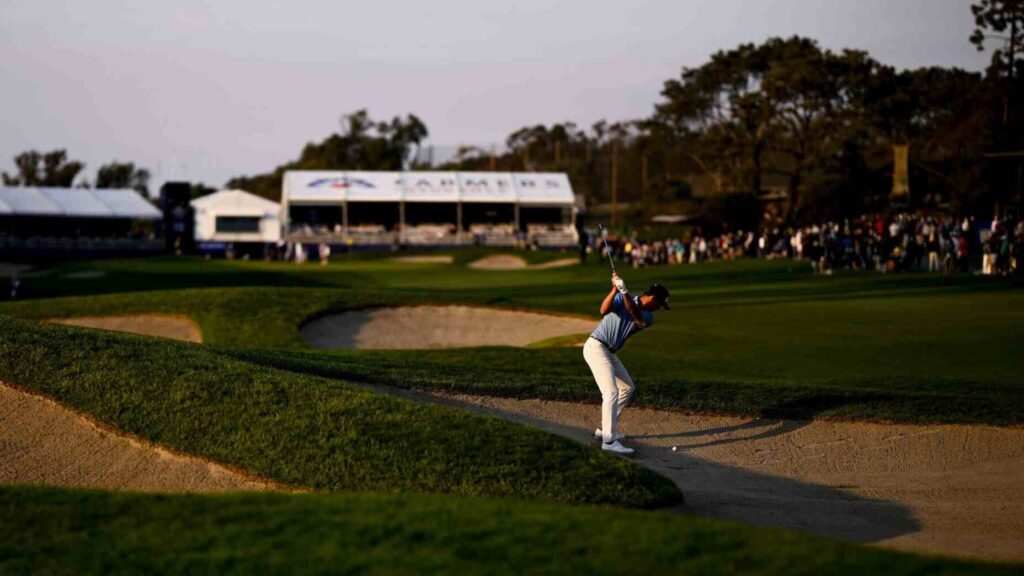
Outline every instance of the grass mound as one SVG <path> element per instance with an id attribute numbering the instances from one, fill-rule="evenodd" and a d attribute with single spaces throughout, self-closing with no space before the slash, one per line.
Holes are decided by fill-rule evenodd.
<path id="1" fill-rule="evenodd" d="M 466 495 L 512 496 L 578 503 L 604 503 L 648 508 L 680 502 L 680 493 L 672 482 L 633 463 L 524 426 L 463 411 L 401 400 L 344 382 L 267 368 L 233 359 L 202 346 L 0 318 L 0 379 L 43 393 L 125 431 L 172 448 L 232 465 L 283 483 L 320 490 L 359 490 L 433 492 Z"/>
<path id="2" fill-rule="evenodd" d="M 981 564 L 896 553 L 791 532 L 669 514 L 503 500 L 465 499 L 428 495 L 337 494 L 152 495 L 10 487 L 0 489 L 0 573 L 148 574 L 205 573 L 228 574 L 278 573 L 473 574 L 785 574 L 796 575 L 839 574 L 1012 574 L 1020 567 Z"/>

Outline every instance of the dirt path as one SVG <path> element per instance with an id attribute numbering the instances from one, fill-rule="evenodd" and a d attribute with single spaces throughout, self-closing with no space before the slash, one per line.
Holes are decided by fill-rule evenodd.
<path id="1" fill-rule="evenodd" d="M 145 491 L 200 492 L 235 490 L 258 490 L 275 488 L 270 483 L 251 478 L 206 460 L 177 454 L 94 423 L 85 417 L 51 400 L 0 383 L 0 484 L 25 483 L 66 487 Z"/>
<path id="2" fill-rule="evenodd" d="M 308 322 L 299 330 L 305 341 L 314 347 L 326 349 L 417 349 L 462 347 L 496 345 L 521 346 L 547 339 L 568 335 L 591 332 L 596 324 L 595 320 L 576 317 L 463 306 L 411 306 L 371 309 L 334 314 Z"/>
<path id="3" fill-rule="evenodd" d="M 51 322 L 82 327 L 110 330 L 198 343 L 202 341 L 201 332 L 197 324 L 189 318 L 181 316 L 146 314 L 144 315 L 129 315 L 59 318 L 46 320 Z"/>
<path id="4" fill-rule="evenodd" d="M 578 258 L 562 258 L 538 264 L 530 265 L 522 257 L 514 255 L 492 255 L 480 259 L 470 263 L 468 266 L 475 269 L 490 270 L 520 270 L 529 269 L 533 270 L 559 268 L 577 265 L 579 261 Z"/>
<path id="5" fill-rule="evenodd" d="M 922 426 L 820 421 L 787 421 L 689 415 L 668 411 L 633 409 L 623 413 L 623 431 L 637 436 L 626 443 L 638 449 L 634 460 L 675 480 L 686 498 L 686 508 L 696 514 L 757 524 L 787 527 L 849 540 L 914 551 L 1004 561 L 1024 561 L 1024 430 L 981 426 Z M 599 405 L 478 397 L 461 395 L 445 396 L 390 390 L 398 395 L 469 408 L 529 424 L 588 443 L 599 420 Z"/>

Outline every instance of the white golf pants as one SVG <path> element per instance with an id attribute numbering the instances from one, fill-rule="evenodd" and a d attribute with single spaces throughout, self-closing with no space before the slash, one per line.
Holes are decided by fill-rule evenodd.
<path id="1" fill-rule="evenodd" d="M 591 370 L 602 395 L 602 423 L 601 428 L 604 442 L 611 442 L 617 429 L 618 418 L 622 410 L 629 402 L 634 392 L 634 384 L 630 376 L 621 362 L 603 343 L 593 338 L 588 338 L 583 349 L 584 358 Z"/>

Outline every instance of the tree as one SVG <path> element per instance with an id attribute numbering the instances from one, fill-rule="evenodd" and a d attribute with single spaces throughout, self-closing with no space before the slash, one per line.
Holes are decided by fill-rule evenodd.
<path id="1" fill-rule="evenodd" d="M 351 114 L 343 116 L 341 120 L 341 132 L 332 134 L 322 141 L 307 143 L 297 160 L 279 166 L 270 173 L 232 178 L 226 185 L 230 188 L 239 188 L 270 199 L 279 200 L 284 172 L 288 170 L 402 170 L 408 168 L 419 149 L 419 145 L 428 135 L 428 129 L 419 118 L 411 114 L 404 117 L 394 117 L 390 121 L 374 122 L 366 110 L 359 110 Z"/>
<path id="2" fill-rule="evenodd" d="M 121 163 L 114 161 L 100 167 L 97 172 L 95 188 L 131 188 L 148 197 L 148 185 L 150 177 L 149 171 L 141 167 L 137 167 L 132 163 Z"/>
<path id="3" fill-rule="evenodd" d="M 68 161 L 66 151 L 60 149 L 44 153 L 33 150 L 23 152 L 15 157 L 14 161 L 17 168 L 17 173 L 13 175 L 2 173 L 2 179 L 5 185 L 12 186 L 71 187 L 75 179 L 84 167 L 84 163 L 77 161 Z"/>
<path id="4" fill-rule="evenodd" d="M 1024 77 L 1024 0 L 983 0 L 970 6 L 975 22 L 975 28 L 970 38 L 971 43 L 975 45 L 978 51 L 984 51 L 986 40 L 995 39 L 1003 42 L 1003 46 L 993 51 L 992 62 L 990 71 L 994 76 L 1007 78 L 1012 81 L 1016 78 Z"/>
<path id="5" fill-rule="evenodd" d="M 726 179 L 732 180 L 734 188 L 747 190 L 756 195 L 760 193 L 763 171 L 762 158 L 769 139 L 774 109 L 760 88 L 766 67 L 762 52 L 754 45 L 747 44 L 732 50 L 716 52 L 709 62 L 697 68 L 684 68 L 679 79 L 667 80 L 661 94 L 666 100 L 656 106 L 655 120 L 669 126 L 673 131 L 677 140 L 693 142 L 687 153 L 715 182 L 720 192 Z"/>

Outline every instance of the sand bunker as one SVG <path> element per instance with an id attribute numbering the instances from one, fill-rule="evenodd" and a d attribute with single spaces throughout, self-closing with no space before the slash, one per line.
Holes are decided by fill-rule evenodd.
<path id="1" fill-rule="evenodd" d="M 150 314 L 144 315 L 128 315 L 85 317 L 79 317 L 47 320 L 51 322 L 81 327 L 101 329 L 145 335 L 197 343 L 201 343 L 201 332 L 197 324 L 188 317 Z"/>
<path id="2" fill-rule="evenodd" d="M 151 491 L 210 491 L 271 489 L 273 485 L 202 459 L 179 455 L 145 442 L 103 427 L 51 400 L 0 383 L 0 484 L 25 483 L 67 487 Z"/>
<path id="3" fill-rule="evenodd" d="M 390 260 L 394 262 L 422 264 L 452 264 L 454 260 L 452 255 L 420 255 L 418 256 L 404 256 L 391 258 Z"/>
<path id="4" fill-rule="evenodd" d="M 486 270 L 510 270 L 533 269 L 547 269 L 571 266 L 578 264 L 578 259 L 574 258 L 566 258 L 558 259 L 539 264 L 529 265 L 522 257 L 513 255 L 495 255 L 482 258 L 467 265 L 471 268 Z"/>
<path id="5" fill-rule="evenodd" d="M 668 411 L 635 409 L 623 412 L 623 432 L 637 436 L 626 443 L 638 449 L 634 460 L 674 480 L 683 492 L 688 512 L 756 524 L 787 527 L 840 538 L 913 551 L 1003 561 L 1024 561 L 1024 444 L 1024 430 L 998 427 L 945 425 L 924 426 L 822 421 L 793 421 L 690 415 Z M 427 394 L 386 389 L 403 397 L 459 406 L 523 422 L 585 442 L 592 442 L 592 432 L 599 424 L 599 406 L 573 403 Z"/>
<path id="6" fill-rule="evenodd" d="M 380 308 L 340 313 L 310 321 L 301 328 L 301 335 L 311 346 L 328 349 L 412 349 L 465 347 L 498 345 L 509 346 L 523 346 L 546 339 L 592 331 L 598 321 L 583 318 L 462 306 L 419 306 L 415 307 Z"/>

